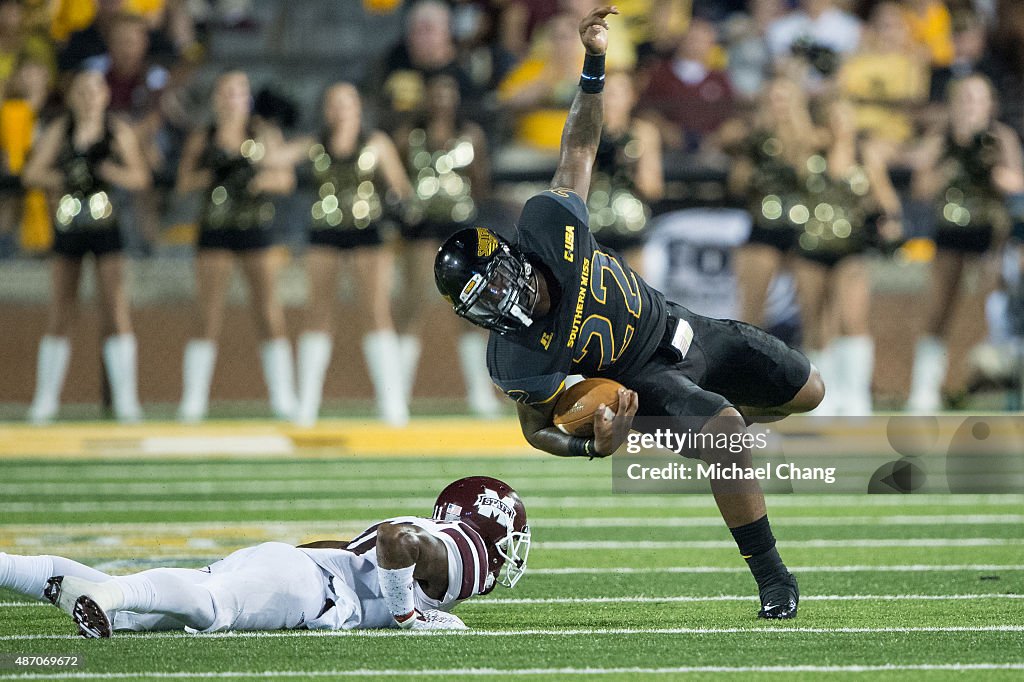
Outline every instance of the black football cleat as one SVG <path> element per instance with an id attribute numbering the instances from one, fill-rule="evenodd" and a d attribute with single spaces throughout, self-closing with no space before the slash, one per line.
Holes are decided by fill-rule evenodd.
<path id="1" fill-rule="evenodd" d="M 758 618 L 767 619 L 791 619 L 796 617 L 799 603 L 799 591 L 796 577 L 787 572 L 784 577 L 778 581 L 770 584 L 760 591 L 761 607 L 757 615 Z"/>
<path id="2" fill-rule="evenodd" d="M 48 579 L 43 591 L 43 595 L 45 599 L 55 606 L 59 606 L 59 600 L 61 595 L 62 589 L 63 576 L 56 576 Z"/>
<path id="3" fill-rule="evenodd" d="M 77 599 L 73 608 L 72 617 L 78 627 L 80 636 L 87 638 L 110 638 L 112 631 L 110 620 L 107 615 L 99 605 L 88 596 L 84 595 Z"/>

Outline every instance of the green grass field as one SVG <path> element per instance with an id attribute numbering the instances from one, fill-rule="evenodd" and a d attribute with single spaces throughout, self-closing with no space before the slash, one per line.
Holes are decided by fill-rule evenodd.
<path id="1" fill-rule="evenodd" d="M 372 521 L 398 514 L 430 515 L 435 492 L 452 479 L 473 473 L 497 476 L 517 487 L 526 502 L 534 539 L 529 571 L 514 591 L 499 588 L 488 597 L 464 604 L 456 611 L 472 629 L 462 634 L 277 632 L 197 636 L 174 633 L 122 635 L 103 641 L 77 639 L 72 622 L 51 606 L 29 602 L 0 589 L 0 655 L 79 655 L 83 663 L 76 671 L 0 668 L 0 679 L 324 679 L 472 679 L 488 672 L 531 680 L 598 679 L 607 680 L 673 679 L 687 673 L 699 679 L 797 678 L 895 676 L 917 679 L 1022 679 L 1024 667 L 1024 496 L 775 496 L 768 504 L 782 554 L 800 580 L 803 596 L 799 618 L 785 622 L 758 622 L 753 584 L 709 496 L 627 496 L 610 494 L 609 462 L 564 460 L 538 455 L 529 457 L 289 459 L 0 461 L 0 552 L 63 554 L 116 574 L 163 565 L 197 567 L 243 546 L 269 540 L 293 542 L 350 536 Z"/>

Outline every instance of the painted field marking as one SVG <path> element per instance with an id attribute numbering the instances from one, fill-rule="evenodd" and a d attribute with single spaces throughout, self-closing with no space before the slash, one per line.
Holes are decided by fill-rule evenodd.
<path id="1" fill-rule="evenodd" d="M 492 598 L 478 599 L 471 602 L 473 606 L 490 605 L 588 604 L 613 603 L 674 603 L 735 602 L 756 601 L 756 595 L 711 595 L 709 596 L 660 596 L 592 597 L 510 598 Z M 1024 594 L 986 593 L 974 594 L 932 595 L 927 594 L 837 595 L 809 595 L 801 597 L 801 601 L 952 601 L 977 600 L 1024 600 Z M 48 602 L 8 601 L 0 603 L 0 608 L 51 607 Z"/>
<path id="2" fill-rule="evenodd" d="M 319 511 L 357 508 L 390 508 L 394 506 L 379 497 L 348 498 L 344 497 L 304 498 L 298 503 L 291 499 L 247 497 L 235 500 L 193 500 L 184 495 L 183 500 L 124 500 L 76 501 L 44 500 L 24 502 L 2 501 L 5 512 L 75 513 L 141 511 L 180 512 L 184 509 L 197 512 L 294 511 L 297 503 L 301 509 Z M 851 496 L 844 498 L 809 495 L 771 496 L 771 509 L 794 508 L 898 507 L 905 508 L 920 506 L 972 507 L 988 505 L 1024 505 L 1024 495 L 959 495 L 918 497 L 914 496 Z M 544 508 L 571 509 L 601 503 L 604 507 L 643 509 L 652 508 L 668 514 L 675 509 L 714 509 L 710 495 L 655 495 L 651 496 L 629 495 L 609 495 L 551 497 L 530 496 L 525 500 L 531 510 Z M 402 507 L 432 509 L 435 497 L 402 498 Z M 239 490 L 244 490 L 244 480 L 240 478 L 237 484 Z"/>
<path id="3" fill-rule="evenodd" d="M 788 570 L 797 573 L 910 572 L 949 572 L 972 571 L 990 572 L 1009 571 L 1024 571 L 1024 564 L 918 564 L 896 565 L 876 565 L 856 564 L 854 565 L 834 565 L 790 566 Z M 627 567 L 606 567 L 580 566 L 578 567 L 528 568 L 529 575 L 623 574 L 639 574 L 658 573 L 681 574 L 709 574 L 728 573 L 747 574 L 750 570 L 744 566 L 729 566 L 725 567 L 705 566 Z"/>
<path id="4" fill-rule="evenodd" d="M 979 538 L 871 538 L 832 540 L 819 539 L 809 540 L 785 541 L 785 549 L 820 549 L 873 548 L 938 547 L 960 547 L 1015 546 L 1024 545 L 1024 539 L 1008 538 Z M 693 541 L 553 541 L 532 543 L 535 550 L 662 550 L 687 549 L 735 549 L 735 542 L 727 540 L 695 540 Z"/>
<path id="5" fill-rule="evenodd" d="M 846 673 L 920 671 L 953 671 L 957 672 L 1011 670 L 1024 670 L 1024 663 L 948 663 L 944 664 L 820 665 L 758 666 L 710 666 L 587 668 L 564 667 L 560 668 L 512 668 L 390 669 L 243 671 L 173 672 L 139 671 L 124 673 L 57 672 L 51 673 L 27 673 L 0 675 L 0 679 L 21 680 L 66 679 L 134 679 L 145 678 L 178 679 L 270 678 L 317 677 L 333 678 L 342 677 L 383 677 L 406 676 L 456 677 L 461 676 L 494 677 L 556 675 L 580 676 L 637 674 L 642 675 L 674 675 L 690 673 Z"/>
<path id="6" fill-rule="evenodd" d="M 984 626 L 858 627 L 780 627 L 718 628 L 603 628 L 480 630 L 407 630 L 391 629 L 369 630 L 297 630 L 246 632 L 220 632 L 197 635 L 181 632 L 117 633 L 114 637 L 134 639 L 165 639 L 185 638 L 208 639 L 273 639 L 303 637 L 413 637 L 417 636 L 436 637 L 486 637 L 668 635 L 751 634 L 759 636 L 770 634 L 907 634 L 914 633 L 931 634 L 954 633 L 1013 633 L 1024 632 L 1024 625 L 989 625 Z M 57 635 L 29 634 L 25 635 L 1 635 L 0 641 L 69 640 L 82 640 L 78 635 Z"/>

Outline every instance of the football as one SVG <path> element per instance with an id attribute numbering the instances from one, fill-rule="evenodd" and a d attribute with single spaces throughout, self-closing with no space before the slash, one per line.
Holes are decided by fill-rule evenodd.
<path id="1" fill-rule="evenodd" d="M 576 436 L 587 437 L 593 436 L 593 417 L 599 405 L 603 403 L 613 414 L 618 403 L 618 390 L 624 387 L 616 381 L 602 378 L 589 378 L 571 386 L 558 397 L 554 411 L 553 424 L 564 433 Z"/>

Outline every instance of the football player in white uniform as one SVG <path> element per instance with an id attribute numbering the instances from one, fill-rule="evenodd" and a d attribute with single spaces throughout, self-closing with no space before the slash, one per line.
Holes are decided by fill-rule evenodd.
<path id="1" fill-rule="evenodd" d="M 239 550 L 203 569 L 159 568 L 117 578 L 62 557 L 0 555 L 0 586 L 34 597 L 48 599 L 72 617 L 84 637 L 109 637 L 115 631 L 185 630 L 198 633 L 247 630 L 393 628 L 418 629 L 466 629 L 464 622 L 448 612 L 465 599 L 490 592 L 497 583 L 512 588 L 524 573 L 531 539 L 524 506 L 516 491 L 498 479 L 471 476 L 451 483 L 439 494 L 432 518 L 398 517 L 375 524 L 350 541 L 322 541 L 296 547 L 275 541 Z"/>

